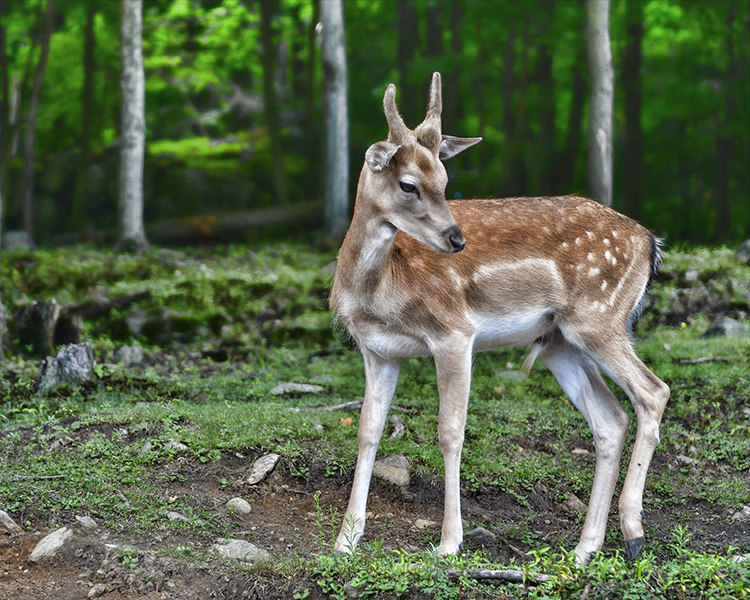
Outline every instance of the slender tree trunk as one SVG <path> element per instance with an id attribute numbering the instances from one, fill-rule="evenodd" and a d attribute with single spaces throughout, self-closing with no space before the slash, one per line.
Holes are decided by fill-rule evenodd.
<path id="1" fill-rule="evenodd" d="M 734 96 L 734 82 L 736 77 L 737 67 L 734 49 L 733 27 L 736 14 L 736 1 L 729 2 L 726 22 L 727 30 L 727 50 L 728 58 L 723 87 L 725 95 L 723 113 L 720 117 L 719 133 L 717 137 L 717 178 L 715 194 L 716 215 L 714 236 L 717 241 L 724 242 L 729 241 L 732 236 L 731 223 L 730 182 L 731 172 L 730 167 L 733 151 L 732 129 L 735 120 L 736 104 Z"/>
<path id="2" fill-rule="evenodd" d="M 550 0 L 540 0 L 538 25 L 539 24 L 537 52 L 537 60 L 535 78 L 539 86 L 540 98 L 539 113 L 540 125 L 539 148 L 539 171 L 540 179 L 537 193 L 548 194 L 558 194 L 556 150 L 555 109 L 555 89 L 553 75 L 553 56 L 550 49 L 551 37 L 550 31 L 551 25 L 554 21 L 554 3 Z"/>
<path id="3" fill-rule="evenodd" d="M 644 3 L 640 0 L 631 0 L 626 3 L 626 31 L 627 39 L 622 62 L 622 82 L 625 100 L 625 125 L 623 155 L 624 170 L 622 184 L 624 196 L 624 212 L 635 219 L 641 219 L 642 201 L 643 142 L 641 119 L 641 92 L 642 84 L 641 77 Z"/>
<path id="4" fill-rule="evenodd" d="M 263 68 L 263 86 L 264 106 L 271 147 L 272 159 L 272 176 L 274 187 L 278 202 L 283 205 L 288 204 L 288 199 L 283 164 L 283 151 L 281 141 L 281 130 L 276 89 L 275 85 L 276 48 L 273 39 L 272 17 L 276 2 L 272 0 L 261 0 L 260 4 L 261 14 L 261 60 Z"/>
<path id="5" fill-rule="evenodd" d="M 10 144 L 12 139 L 10 129 L 10 82 L 9 77 L 5 27 L 0 24 L 0 140 L 0 195 L 7 194 L 7 167 L 10 156 Z M 0 19 L 4 19 L 8 13 L 9 6 L 7 0 L 0 0 Z M 2 230 L 2 219 L 0 219 L 0 234 Z"/>
<path id="6" fill-rule="evenodd" d="M 24 229 L 32 240 L 34 236 L 33 213 L 32 201 L 33 197 L 35 145 L 35 130 L 36 120 L 49 51 L 50 40 L 54 24 L 54 0 L 47 0 L 41 44 L 41 55 L 36 69 L 30 103 L 24 143 L 24 152 L 25 164 L 22 179 L 21 193 L 23 213 L 23 221 Z"/>
<path id="7" fill-rule="evenodd" d="M 94 114 L 93 91 L 93 78 L 95 67 L 95 49 L 94 20 L 96 12 L 96 4 L 90 0 L 87 12 L 87 21 L 85 33 L 84 54 L 84 83 L 82 93 L 82 110 L 81 119 L 82 125 L 79 152 L 79 160 L 76 181 L 68 226 L 69 231 L 80 231 L 82 224 L 82 219 L 88 181 L 88 174 L 91 158 L 91 127 Z"/>
<path id="8" fill-rule="evenodd" d="M 451 135 L 459 135 L 458 121 L 461 117 L 460 110 L 462 106 L 459 102 L 460 70 L 457 65 L 445 76 L 445 85 L 443 91 L 443 114 L 442 119 L 444 131 Z M 453 0 L 450 6 L 451 10 L 450 21 L 451 38 L 450 47 L 451 54 L 454 58 L 463 55 L 463 42 L 461 36 L 461 30 L 464 14 L 464 6 L 461 0 Z M 478 74 L 476 79 L 482 79 L 482 75 Z M 479 64 L 479 55 L 476 60 Z"/>
<path id="9" fill-rule="evenodd" d="M 325 219 L 327 235 L 334 237 L 343 237 L 349 225 L 349 149 L 347 87 L 348 80 L 347 71 L 343 0 L 325 0 L 320 3 L 323 28 L 322 55 L 324 69 L 325 89 L 326 164 L 325 199 Z"/>
<path id="10" fill-rule="evenodd" d="M 587 0 L 587 46 L 591 88 L 589 111 L 588 156 L 588 186 L 590 194 L 594 199 L 607 206 L 612 206 L 613 180 L 612 164 L 613 156 L 612 117 L 614 94 L 614 76 L 609 31 L 610 0 Z"/>
<path id="11" fill-rule="evenodd" d="M 134 250 L 140 252 L 148 248 L 143 221 L 143 175 L 145 144 L 145 82 L 142 53 L 142 0 L 122 0 L 121 37 L 121 75 L 120 79 L 122 96 L 121 117 L 121 145 L 119 175 L 119 239 L 117 243 L 117 250 Z"/>
<path id="12" fill-rule="evenodd" d="M 320 148 L 315 130 L 314 107 L 316 49 L 316 28 L 320 18 L 320 0 L 313 0 L 313 14 L 307 34 L 307 40 L 308 52 L 306 68 L 305 120 L 306 124 L 305 134 L 308 163 L 308 195 L 315 197 L 320 189 L 318 173 L 320 172 L 319 166 Z"/>
<path id="13" fill-rule="evenodd" d="M 411 82 L 411 76 L 417 48 L 419 44 L 419 33 L 416 12 L 413 0 L 398 0 L 397 14 L 398 18 L 398 29 L 399 33 L 398 40 L 397 57 L 399 73 L 399 102 L 400 111 L 406 123 L 413 126 L 417 121 L 421 100 L 418 96 L 419 87 Z"/>
<path id="14" fill-rule="evenodd" d="M 563 146 L 558 162 L 558 189 L 556 193 L 573 193 L 573 185 L 575 178 L 575 170 L 576 158 L 579 151 L 583 118 L 586 96 L 586 82 L 582 66 L 585 61 L 585 45 L 581 42 L 576 50 L 576 59 L 571 67 L 572 81 L 572 96 L 568 118 L 568 123 Z"/>

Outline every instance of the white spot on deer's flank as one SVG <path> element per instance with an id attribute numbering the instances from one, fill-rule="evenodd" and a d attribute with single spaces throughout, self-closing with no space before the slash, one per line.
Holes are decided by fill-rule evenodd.
<path id="1" fill-rule="evenodd" d="M 567 242 L 563 242 L 562 245 L 563 248 L 566 249 L 567 249 Z"/>
<path id="2" fill-rule="evenodd" d="M 580 245 L 581 241 L 580 238 L 576 238 L 575 240 L 575 244 L 578 245 Z"/>
<path id="3" fill-rule="evenodd" d="M 605 238 L 603 241 L 604 244 L 608 246 L 610 243 L 609 239 Z"/>
<path id="4" fill-rule="evenodd" d="M 589 231 L 586 231 L 586 234 L 588 238 L 592 238 L 593 237 L 593 233 Z"/>
<path id="5" fill-rule="evenodd" d="M 593 267 L 591 268 L 590 269 L 588 275 L 591 276 L 595 276 L 595 275 L 599 274 L 600 271 L 599 268 Z"/>
<path id="6" fill-rule="evenodd" d="M 612 264 L 613 266 L 617 264 L 617 259 L 613 257 L 612 260 Z"/>
<path id="7" fill-rule="evenodd" d="M 602 282 L 602 286 L 601 288 L 603 292 L 606 288 L 608 283 L 606 280 Z"/>
<path id="8" fill-rule="evenodd" d="M 589 261 L 593 261 L 594 259 L 594 254 L 592 253 L 588 253 L 587 258 Z"/>
<path id="9" fill-rule="evenodd" d="M 617 237 L 617 232 L 615 230 L 611 230 L 613 231 L 611 232 L 613 237 Z"/>
<path id="10" fill-rule="evenodd" d="M 612 257 L 612 256 L 609 250 L 606 250 L 605 254 L 605 258 L 607 259 L 608 262 Z"/>
<path id="11" fill-rule="evenodd" d="M 580 269 L 584 266 L 581 264 L 580 264 L 578 266 L 577 264 L 576 270 L 582 270 Z"/>

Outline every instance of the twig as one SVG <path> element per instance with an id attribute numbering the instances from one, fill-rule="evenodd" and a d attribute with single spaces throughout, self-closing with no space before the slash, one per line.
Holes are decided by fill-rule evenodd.
<path id="1" fill-rule="evenodd" d="M 0 477 L 10 477 L 14 479 L 28 479 L 39 480 L 54 479 L 65 478 L 68 476 L 66 475 L 42 476 L 24 475 L 17 475 L 10 473 L 0 473 Z"/>
<path id="2" fill-rule="evenodd" d="M 315 411 L 323 411 L 346 410 L 356 410 L 362 407 L 362 401 L 352 401 L 341 404 L 317 407 L 312 406 L 304 407 L 290 407 L 285 410 L 293 412 L 300 412 L 304 410 Z"/>
<path id="3" fill-rule="evenodd" d="M 680 360 L 680 364 L 698 364 L 706 362 L 732 362 L 738 360 L 730 357 L 716 356 L 705 356 L 700 358 L 692 359 L 686 359 Z"/>
<path id="4" fill-rule="evenodd" d="M 394 414 L 389 419 L 391 423 L 394 427 L 394 430 L 388 439 L 393 440 L 397 439 L 403 436 L 405 432 L 405 426 L 402 418 Z"/>
<path id="5" fill-rule="evenodd" d="M 507 540 L 505 538 L 501 538 L 501 541 L 507 545 L 512 551 L 520 557 L 526 559 L 528 555 L 521 550 L 513 545 Z"/>
<path id="6" fill-rule="evenodd" d="M 462 574 L 479 581 L 486 580 L 498 580 L 513 583 L 524 583 L 533 585 L 549 581 L 549 576 L 540 574 L 529 574 L 516 570 L 491 570 L 487 569 L 465 570 L 447 569 L 446 573 L 450 579 L 458 579 Z"/>

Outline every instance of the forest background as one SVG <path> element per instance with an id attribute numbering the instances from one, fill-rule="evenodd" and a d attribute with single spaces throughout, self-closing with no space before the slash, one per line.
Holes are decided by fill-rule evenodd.
<path id="1" fill-rule="evenodd" d="M 351 162 L 351 199 L 366 147 L 387 135 L 381 100 L 387 82 L 397 83 L 399 107 L 411 127 L 421 121 L 431 72 L 444 74 L 443 130 L 452 135 L 485 137 L 481 145 L 450 162 L 447 197 L 586 194 L 586 139 L 589 92 L 585 34 L 585 4 L 579 0 L 348 0 L 344 3 L 347 47 Z M 319 41 L 320 0 L 144 0 L 143 47 L 146 78 L 146 141 L 144 218 L 147 224 L 175 218 L 200 217 L 322 200 L 324 189 L 324 131 L 323 76 Z M 614 141 L 614 207 L 642 222 L 673 243 L 734 243 L 750 235 L 750 3 L 737 0 L 612 0 L 610 27 L 615 74 Z M 37 242 L 54 244 L 107 239 L 116 229 L 120 124 L 120 2 L 109 0 L 69 0 L 57 2 L 36 121 L 32 235 Z M 34 81 L 43 46 L 45 0 L 5 0 L 0 3 L 4 36 L 0 47 L 6 91 L 2 104 L 2 184 L 5 230 L 23 229 L 22 184 L 25 164 L 23 148 Z M 274 178 L 273 138 L 280 137 L 284 178 Z M 213 234 L 208 218 L 203 233 Z"/>

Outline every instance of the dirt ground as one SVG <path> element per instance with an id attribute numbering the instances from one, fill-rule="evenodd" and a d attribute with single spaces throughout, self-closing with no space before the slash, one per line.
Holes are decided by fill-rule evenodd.
<path id="1" fill-rule="evenodd" d="M 86 532 L 73 520 L 48 523 L 44 515 L 24 514 L 15 521 L 29 524 L 22 535 L 0 537 L 0 600 L 76 600 L 85 598 L 154 600 L 161 599 L 201 600 L 215 598 L 231 600 L 291 598 L 294 591 L 309 590 L 309 598 L 323 597 L 314 581 L 285 579 L 247 571 L 209 555 L 215 537 L 197 534 L 194 528 L 155 527 L 150 539 L 137 539 L 102 528 Z M 167 464 L 153 474 L 160 493 L 172 497 L 190 494 L 192 505 L 206 511 L 227 525 L 226 535 L 251 542 L 271 552 L 274 561 L 321 552 L 321 544 L 317 537 L 322 532 L 328 545 L 332 540 L 331 508 L 341 514 L 346 507 L 352 472 L 326 478 L 323 466 L 313 466 L 307 479 L 295 478 L 286 473 L 282 463 L 263 483 L 252 487 L 243 483 L 252 461 L 230 455 L 208 466 L 182 458 Z M 498 562 L 523 561 L 525 552 L 536 547 L 555 546 L 559 540 L 572 549 L 581 530 L 582 520 L 572 509 L 556 501 L 556 491 L 537 490 L 529 496 L 530 507 L 522 507 L 514 498 L 498 490 L 481 488 L 476 492 L 463 494 L 463 514 L 467 530 L 480 524 L 496 534 L 499 542 L 492 553 Z M 367 539 L 380 539 L 386 549 L 427 550 L 438 541 L 442 509 L 443 481 L 414 474 L 407 492 L 373 480 L 370 494 Z M 713 505 L 704 502 L 647 510 L 645 521 L 649 541 L 671 542 L 675 522 L 686 525 L 692 535 L 690 547 L 695 550 L 720 549 L 731 543 L 736 547 L 750 540 L 750 523 L 730 520 Z M 33 565 L 26 560 L 34 546 L 47 532 L 62 526 L 74 527 L 75 535 L 54 557 Z M 224 504 L 236 495 L 247 499 L 253 511 L 245 518 L 227 515 Z M 604 551 L 612 551 L 621 545 L 616 514 L 612 514 Z M 178 547 L 198 560 L 174 559 L 166 552 Z M 667 457 L 658 455 L 652 472 L 668 468 Z M 582 458 L 583 468 L 593 468 L 593 455 Z M 414 523 L 419 519 L 435 523 L 419 530 Z M 314 495 L 320 491 L 319 508 Z M 122 548 L 128 549 L 125 562 Z M 122 531 L 131 529 L 125 522 Z"/>

